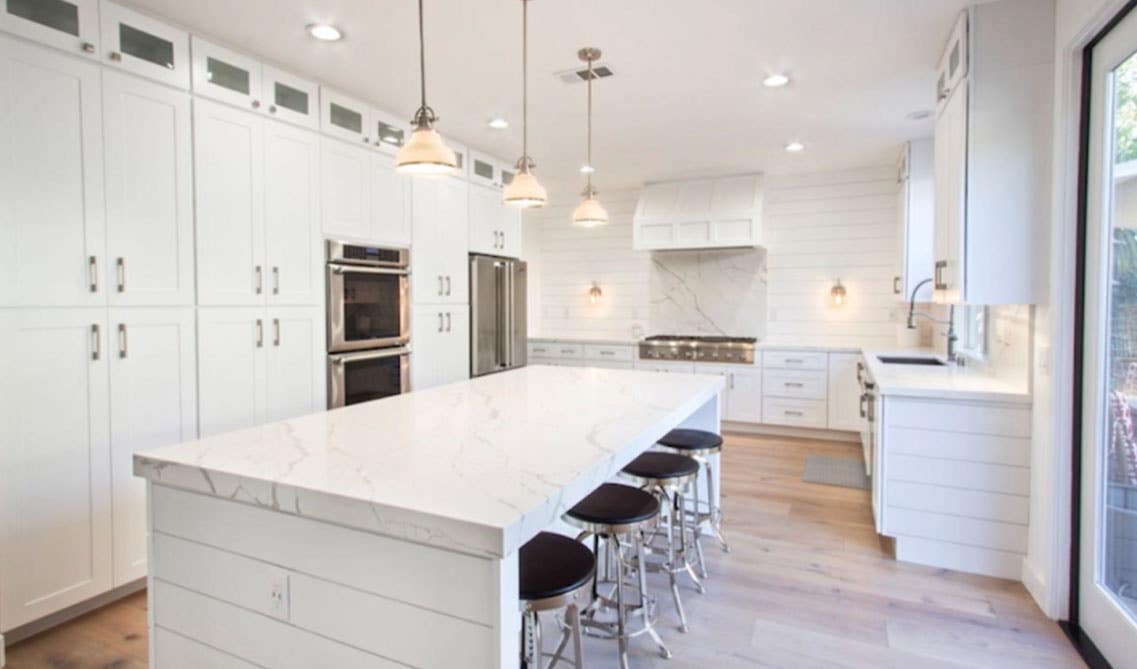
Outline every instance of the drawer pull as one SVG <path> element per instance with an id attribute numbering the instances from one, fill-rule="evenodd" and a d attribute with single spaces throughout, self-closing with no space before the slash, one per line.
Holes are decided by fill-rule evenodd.
<path id="1" fill-rule="evenodd" d="M 561 353 L 567 355 L 574 355 L 576 350 L 572 349 L 563 349 L 562 348 Z"/>
<path id="2" fill-rule="evenodd" d="M 796 358 L 789 358 L 785 359 L 785 364 L 802 364 L 806 361 L 804 359 Z"/>
<path id="3" fill-rule="evenodd" d="M 785 382 L 784 385 L 785 387 L 800 388 L 804 387 L 804 384 L 799 382 Z"/>
<path id="4" fill-rule="evenodd" d="M 803 412 L 799 411 L 791 410 L 786 410 L 785 409 L 784 414 L 788 416 L 795 416 L 799 417 L 803 416 Z"/>
<path id="5" fill-rule="evenodd" d="M 534 348 L 533 351 L 535 353 L 543 353 L 547 352 L 547 349 L 543 348 Z"/>
<path id="6" fill-rule="evenodd" d="M 611 356 L 615 354 L 614 351 L 602 350 L 598 352 L 602 355 Z"/>

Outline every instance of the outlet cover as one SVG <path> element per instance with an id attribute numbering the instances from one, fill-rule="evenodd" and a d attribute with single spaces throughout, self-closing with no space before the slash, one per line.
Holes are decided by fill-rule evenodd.
<path id="1" fill-rule="evenodd" d="M 288 621 L 289 617 L 289 584 L 288 575 L 284 573 L 277 573 L 270 577 L 270 593 L 269 614 L 279 619 Z"/>

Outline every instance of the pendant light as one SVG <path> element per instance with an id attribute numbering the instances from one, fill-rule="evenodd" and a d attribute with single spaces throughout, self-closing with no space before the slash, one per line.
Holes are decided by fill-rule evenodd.
<path id="1" fill-rule="evenodd" d="M 527 151 L 527 5 L 530 0 L 521 0 L 523 9 L 522 55 L 523 75 L 523 111 L 522 115 L 523 143 L 523 152 L 515 166 L 517 173 L 503 191 L 502 202 L 507 205 L 518 208 L 528 208 L 543 207 L 547 202 L 547 191 L 531 173 L 531 169 L 535 166 Z"/>
<path id="2" fill-rule="evenodd" d="M 408 141 L 398 152 L 396 158 L 396 171 L 400 173 L 421 176 L 453 174 L 457 167 L 457 159 L 455 153 L 444 142 L 433 126 L 437 119 L 433 109 L 426 104 L 425 85 L 425 62 L 423 0 L 418 1 L 420 53 L 420 105 L 412 121 L 414 128 Z"/>
<path id="3" fill-rule="evenodd" d="M 582 227 L 595 227 L 608 223 L 608 213 L 596 198 L 597 192 L 592 183 L 592 174 L 594 170 L 592 155 L 592 108 L 593 62 L 601 57 L 601 50 L 594 48 L 583 48 L 578 51 L 578 57 L 588 64 L 588 71 L 587 85 L 588 89 L 587 147 L 587 184 L 585 189 L 582 193 L 583 199 L 573 212 L 573 224 Z"/>

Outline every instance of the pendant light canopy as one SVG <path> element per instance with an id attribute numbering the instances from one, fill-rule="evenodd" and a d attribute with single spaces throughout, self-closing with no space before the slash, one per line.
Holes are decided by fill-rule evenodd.
<path id="1" fill-rule="evenodd" d="M 593 73 L 592 66 L 594 61 L 600 59 L 601 51 L 595 48 L 583 48 L 578 51 L 578 57 L 588 63 L 587 89 L 588 87 L 587 156 L 586 164 L 590 168 L 587 172 L 587 185 L 582 194 L 584 199 L 576 208 L 573 213 L 573 223 L 578 226 L 585 227 L 595 227 L 608 223 L 608 213 L 596 198 L 597 192 L 592 183 L 592 175 L 594 168 L 592 153 L 592 97 Z"/>
<path id="2" fill-rule="evenodd" d="M 433 109 L 427 105 L 425 91 L 425 60 L 423 0 L 418 1 L 420 52 L 420 106 L 416 112 L 412 123 L 414 128 L 408 141 L 398 152 L 396 158 L 396 170 L 400 173 L 419 176 L 426 175 L 444 175 L 451 174 L 457 169 L 457 159 L 455 153 L 444 142 L 433 126 L 437 119 Z"/>
<path id="3" fill-rule="evenodd" d="M 507 205 L 518 208 L 544 207 L 547 203 L 547 192 L 531 172 L 534 164 L 527 151 L 527 5 L 530 0 L 521 0 L 523 9 L 522 16 L 523 21 L 522 40 L 523 90 L 522 128 L 523 132 L 523 153 L 516 163 L 517 174 L 503 191 L 502 202 Z"/>

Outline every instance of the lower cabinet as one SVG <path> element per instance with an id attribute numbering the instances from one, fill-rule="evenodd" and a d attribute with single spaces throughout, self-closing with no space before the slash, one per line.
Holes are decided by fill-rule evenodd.
<path id="1" fill-rule="evenodd" d="M 469 307 L 464 305 L 443 304 L 439 305 L 415 305 L 412 311 L 412 352 L 410 362 L 411 390 L 420 390 L 469 378 L 470 356 Z"/>
<path id="2" fill-rule="evenodd" d="M 198 358 L 200 393 L 199 424 L 202 437 L 322 410 L 326 402 L 325 391 L 323 313 L 319 307 L 217 307 L 199 309 Z"/>
<path id="3" fill-rule="evenodd" d="M 0 554 L 0 632 L 31 622 L 145 575 L 146 568 L 145 507 L 141 483 L 132 477 L 132 452 L 195 437 L 195 388 L 192 308 L 127 308 L 9 309 L 0 314 L 0 382 L 5 400 L 0 406 Z"/>
<path id="4" fill-rule="evenodd" d="M 725 379 L 726 384 L 721 400 L 722 420 L 750 423 L 762 423 L 762 403 L 762 370 L 760 365 L 744 365 L 696 364 L 694 371 L 698 374 L 722 375 Z"/>
<path id="5" fill-rule="evenodd" d="M 843 430 L 857 432 L 862 432 L 866 421 L 861 415 L 860 397 L 861 393 L 858 371 L 862 356 L 858 353 L 830 353 L 829 358 L 828 383 L 828 428 L 832 430 Z"/>

